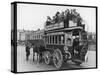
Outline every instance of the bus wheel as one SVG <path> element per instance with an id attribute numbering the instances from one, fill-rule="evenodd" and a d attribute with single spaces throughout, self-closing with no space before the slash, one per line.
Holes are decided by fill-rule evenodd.
<path id="1" fill-rule="evenodd" d="M 51 59 L 50 61 L 51 57 L 51 53 L 49 51 L 45 51 L 47 52 L 44 52 L 44 61 L 47 65 L 50 64 L 50 63 Z"/>
<path id="2" fill-rule="evenodd" d="M 56 68 L 59 69 L 61 68 L 63 61 L 63 57 L 61 51 L 58 49 L 56 49 L 53 54 L 53 62 Z"/>

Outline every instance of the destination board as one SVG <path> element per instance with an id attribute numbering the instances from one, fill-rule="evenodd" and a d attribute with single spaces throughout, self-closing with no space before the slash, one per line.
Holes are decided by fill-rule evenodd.
<path id="1" fill-rule="evenodd" d="M 55 29 L 64 28 L 64 23 L 62 22 L 54 24 L 53 24 L 46 26 L 45 25 L 45 30 L 51 30 Z"/>

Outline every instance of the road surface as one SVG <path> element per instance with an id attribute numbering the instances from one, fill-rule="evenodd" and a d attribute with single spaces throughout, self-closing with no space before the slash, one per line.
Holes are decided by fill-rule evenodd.
<path id="1" fill-rule="evenodd" d="M 37 64 L 35 60 L 35 62 L 32 61 L 33 57 L 32 59 L 32 53 L 33 53 L 32 49 L 30 49 L 30 53 L 31 53 L 29 57 L 29 59 L 30 60 L 26 61 L 26 57 L 25 48 L 24 46 L 18 46 L 17 49 L 17 71 L 20 72 L 34 71 L 38 71 L 53 70 L 58 70 L 53 66 L 55 65 L 47 65 L 44 63 Z M 82 63 L 80 66 L 75 65 L 74 63 L 70 61 L 64 65 L 61 69 L 71 69 L 75 68 L 73 69 L 78 68 L 85 68 L 96 67 L 96 52 L 97 51 L 93 50 L 93 47 L 92 50 L 89 50 L 87 55 L 88 57 L 88 58 L 87 62 Z"/>

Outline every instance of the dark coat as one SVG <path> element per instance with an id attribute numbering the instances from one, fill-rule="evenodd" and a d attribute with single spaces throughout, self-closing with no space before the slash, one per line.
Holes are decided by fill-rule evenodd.
<path id="1" fill-rule="evenodd" d="M 30 54 L 30 49 L 27 45 L 26 47 L 26 53 L 29 54 Z"/>
<path id="2" fill-rule="evenodd" d="M 79 38 L 78 40 L 77 38 L 73 40 L 73 48 L 79 45 Z M 77 40 L 77 41 L 76 42 L 76 40 Z"/>

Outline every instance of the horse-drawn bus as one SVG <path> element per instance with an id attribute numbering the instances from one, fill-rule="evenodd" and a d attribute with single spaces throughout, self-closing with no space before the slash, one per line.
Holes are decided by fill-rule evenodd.
<path id="1" fill-rule="evenodd" d="M 34 41 L 36 41 L 35 39 L 33 42 L 34 44 L 34 50 L 41 55 L 39 56 L 43 58 L 41 59 L 43 59 L 45 63 L 49 65 L 52 61 L 57 69 L 62 68 L 60 67 L 64 64 L 62 63 L 65 63 L 70 60 L 78 65 L 79 65 L 83 62 L 85 61 L 85 56 L 87 52 L 88 48 L 87 34 L 84 28 L 84 25 L 79 26 L 75 25 L 77 26 L 67 27 L 69 28 L 64 27 L 64 24 L 63 23 L 59 23 L 54 25 L 49 26 L 45 26 L 44 31 L 42 35 L 43 36 L 42 39 L 38 39 L 37 38 L 37 42 L 34 43 Z"/>
<path id="2" fill-rule="evenodd" d="M 85 56 L 87 52 L 88 48 L 87 32 L 85 30 L 85 24 L 82 24 L 82 19 L 81 19 L 79 14 L 74 15 L 74 18 L 72 12 L 71 14 L 67 14 L 71 17 L 68 18 L 68 16 L 64 20 L 64 17 L 56 19 L 52 21 L 47 21 L 44 27 L 44 30 L 42 34 L 42 39 L 33 40 L 34 45 L 34 51 L 38 53 L 42 58 L 46 64 L 50 64 L 52 61 L 57 69 L 58 69 L 62 67 L 63 63 L 65 63 L 70 60 L 78 65 L 79 65 L 83 62 L 85 61 Z M 76 13 L 78 12 L 73 11 Z M 34 43 L 34 41 L 35 41 L 37 42 Z M 58 22 L 55 21 L 57 20 Z"/>
<path id="3" fill-rule="evenodd" d="M 67 62 L 68 60 L 72 60 L 74 62 L 78 65 L 80 65 L 84 60 L 85 62 L 85 56 L 87 52 L 88 48 L 87 35 L 86 31 L 84 30 L 84 26 L 77 26 L 66 28 L 61 24 L 59 22 L 59 25 L 58 23 L 56 27 L 55 25 L 56 29 L 55 27 L 54 29 L 54 25 L 52 30 L 52 27 L 51 29 L 45 28 L 44 36 L 45 48 L 46 51 L 44 53 L 44 60 L 46 64 L 50 64 L 50 63 L 52 60 L 56 68 L 60 68 L 63 64 L 63 62 Z"/>

